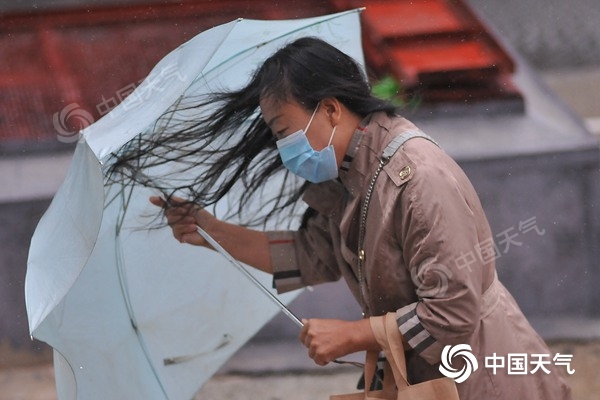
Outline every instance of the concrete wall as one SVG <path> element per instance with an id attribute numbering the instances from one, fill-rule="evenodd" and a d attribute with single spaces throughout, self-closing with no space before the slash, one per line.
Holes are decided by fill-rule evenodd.
<path id="1" fill-rule="evenodd" d="M 597 305 L 597 291 L 595 287 L 600 277 L 600 264 L 598 260 L 598 231 L 596 205 L 600 197 L 592 194 L 599 184 L 595 180 L 598 174 L 598 150 L 568 153 L 558 153 L 483 162 L 467 162 L 462 165 L 476 187 L 488 216 L 501 256 L 496 261 L 500 279 L 511 291 L 525 313 L 530 316 L 584 315 L 592 317 L 600 317 L 600 310 Z M 519 223 L 534 218 L 538 229 L 520 233 Z M 507 239 L 507 235 L 518 235 L 513 240 L 521 244 L 501 243 Z"/>
<path id="2" fill-rule="evenodd" d="M 49 359 L 50 353 L 46 345 L 37 341 L 31 341 L 29 336 L 24 294 L 24 283 L 26 271 L 26 262 L 30 239 L 39 219 L 49 204 L 49 200 L 40 200 L 0 204 L 0 366 L 16 365 Z"/>

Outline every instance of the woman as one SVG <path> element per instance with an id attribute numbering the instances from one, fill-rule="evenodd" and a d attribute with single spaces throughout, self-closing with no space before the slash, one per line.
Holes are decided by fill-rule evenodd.
<path id="1" fill-rule="evenodd" d="M 512 297 L 497 279 L 494 261 L 476 260 L 466 266 L 458 260 L 494 240 L 474 187 L 456 163 L 410 122 L 396 114 L 395 107 L 371 95 L 369 85 L 354 60 L 318 39 L 304 38 L 291 43 L 266 60 L 246 87 L 233 93 L 216 94 L 211 100 L 219 103 L 217 111 L 195 125 L 165 139 L 142 146 L 142 150 L 121 156 L 121 165 L 131 164 L 131 160 L 177 147 L 191 137 L 210 140 L 229 130 L 242 135 L 238 142 L 219 153 L 204 146 L 188 155 L 211 157 L 215 163 L 195 185 L 187 185 L 192 202 L 151 198 L 151 203 L 163 208 L 176 239 L 183 243 L 211 247 L 195 231 L 200 225 L 238 260 L 273 275 L 278 292 L 344 278 L 365 313 L 365 318 L 357 321 L 306 319 L 299 338 L 316 364 L 322 365 L 356 351 L 378 349 L 367 318 L 395 311 L 407 353 L 407 367 L 413 383 L 441 376 L 439 366 L 442 349 L 447 345 L 469 344 L 480 366 L 458 388 L 461 399 L 570 399 L 570 392 L 560 368 L 545 362 L 546 373 L 524 363 L 525 375 L 507 374 L 507 368 L 485 369 L 485 357 L 513 354 L 551 354 L 548 348 L 530 326 Z M 295 204 L 300 195 L 308 206 L 300 228 L 293 231 L 260 231 L 218 220 L 197 204 L 210 205 L 222 198 L 236 182 L 243 182 L 251 194 L 282 166 L 309 182 L 290 193 L 282 190 L 268 216 Z M 461 368 L 465 359 L 453 358 L 452 367 Z"/>

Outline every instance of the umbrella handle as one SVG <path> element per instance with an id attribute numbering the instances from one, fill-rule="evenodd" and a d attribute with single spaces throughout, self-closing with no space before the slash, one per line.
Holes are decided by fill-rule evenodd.
<path id="1" fill-rule="evenodd" d="M 300 319 L 283 303 L 269 290 L 264 286 L 237 260 L 228 252 L 214 239 L 204 230 L 200 227 L 197 227 L 197 232 L 217 251 L 222 255 L 241 272 L 257 287 L 273 301 L 282 311 L 288 317 L 301 328 L 304 326 Z"/>

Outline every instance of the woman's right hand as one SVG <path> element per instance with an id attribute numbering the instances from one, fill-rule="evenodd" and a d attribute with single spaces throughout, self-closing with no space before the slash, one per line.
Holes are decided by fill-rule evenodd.
<path id="1" fill-rule="evenodd" d="M 200 207 L 181 198 L 173 198 L 168 202 L 162 198 L 157 196 L 151 196 L 149 200 L 154 205 L 162 208 L 168 224 L 172 229 L 174 237 L 181 243 L 185 243 L 212 248 L 202 236 L 197 231 L 198 226 L 210 233 L 212 228 L 218 220 L 211 214 Z"/>

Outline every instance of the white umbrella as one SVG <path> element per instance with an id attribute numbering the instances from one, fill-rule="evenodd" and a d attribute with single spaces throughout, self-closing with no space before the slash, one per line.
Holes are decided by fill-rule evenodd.
<path id="1" fill-rule="evenodd" d="M 57 391 L 60 399 L 190 399 L 222 364 L 280 310 L 271 299 L 249 282 L 225 257 L 208 249 L 178 244 L 172 237 L 170 229 L 145 229 L 158 210 L 148 203 L 148 196 L 157 194 L 141 185 L 124 188 L 107 180 L 105 174 L 111 163 L 111 155 L 137 136 L 149 132 L 165 111 L 193 97 L 215 90 L 239 88 L 248 82 L 254 69 L 284 44 L 304 36 L 315 36 L 327 41 L 362 63 L 361 39 L 358 9 L 347 12 L 307 19 L 276 21 L 237 20 L 205 31 L 173 51 L 157 64 L 147 79 L 121 104 L 83 132 L 64 182 L 38 225 L 31 243 L 25 289 L 30 331 L 32 336 L 48 343 L 54 348 Z M 270 285 L 271 276 L 252 270 L 253 277 L 265 285 Z M 280 297 L 282 304 L 288 304 L 297 292 Z M 169 165 L 154 172 L 169 174 Z"/>

